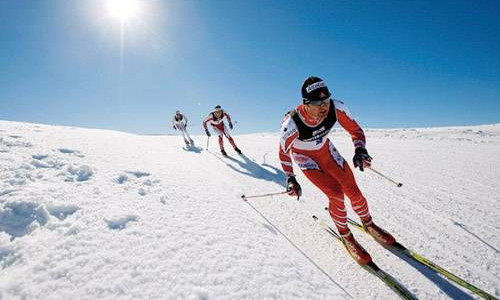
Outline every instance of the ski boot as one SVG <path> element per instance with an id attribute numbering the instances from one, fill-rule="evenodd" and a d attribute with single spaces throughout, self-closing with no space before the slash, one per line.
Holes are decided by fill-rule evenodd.
<path id="1" fill-rule="evenodd" d="M 235 149 L 234 147 L 234 149 L 237 153 L 241 155 L 242 153 L 240 149 L 236 147 Z"/>
<path id="2" fill-rule="evenodd" d="M 190 142 L 186 139 L 184 140 L 187 147 L 191 146 L 190 145 Z"/>
<path id="3" fill-rule="evenodd" d="M 352 257 L 361 265 L 365 265 L 371 262 L 372 260 L 371 256 L 369 254 L 354 238 L 354 237 L 350 231 L 349 232 L 345 234 L 341 234 L 342 241 L 347 250 Z"/>
<path id="4" fill-rule="evenodd" d="M 191 146 L 194 146 L 194 142 L 191 138 L 189 141 Z"/>
<path id="5" fill-rule="evenodd" d="M 227 154 L 225 150 L 223 149 L 221 149 L 221 153 L 223 156 L 227 156 Z"/>
<path id="6" fill-rule="evenodd" d="M 366 232 L 367 232 L 379 243 L 386 246 L 390 246 L 394 244 L 395 242 L 395 238 L 389 233 L 375 224 L 371 219 L 370 221 L 365 223 L 363 221 L 363 226 Z"/>

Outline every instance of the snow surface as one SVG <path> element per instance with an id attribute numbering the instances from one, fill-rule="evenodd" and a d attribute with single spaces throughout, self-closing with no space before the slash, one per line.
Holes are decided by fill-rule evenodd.
<path id="1" fill-rule="evenodd" d="M 206 137 L 193 138 L 200 147 L 185 149 L 182 138 L 175 136 L 143 136 L 111 131 L 0 121 L 0 299 L 345 299 L 397 299 L 396 295 L 379 280 L 358 266 L 339 245 L 312 220 L 311 215 L 315 214 L 332 224 L 324 209 L 326 198 L 297 171 L 305 195 L 299 202 L 285 195 L 242 201 L 239 196 L 283 191 L 283 177 L 277 158 L 277 133 L 268 133 L 234 136 L 246 156 L 238 156 L 227 146 L 230 159 L 218 155 L 216 139 L 212 138 L 209 152 L 204 149 Z M 368 148 L 374 159 L 374 168 L 405 184 L 399 189 L 373 173 L 355 171 L 358 182 L 368 201 L 375 221 L 394 234 L 401 243 L 496 296 L 500 297 L 500 171 L 500 124 L 486 126 L 416 129 L 367 130 Z M 372 255 L 378 265 L 396 278 L 420 299 L 478 298 L 423 267 L 402 260 L 377 244 L 369 237 L 353 229 L 353 233 Z M 353 152 L 349 136 L 339 128 L 329 136 L 349 162 Z"/>

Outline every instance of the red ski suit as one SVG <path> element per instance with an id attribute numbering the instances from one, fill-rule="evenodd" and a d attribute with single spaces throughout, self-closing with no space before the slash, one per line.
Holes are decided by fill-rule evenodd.
<path id="1" fill-rule="evenodd" d="M 358 187 L 351 169 L 346 161 L 340 154 L 327 136 L 336 121 L 351 135 L 355 147 L 365 147 L 365 136 L 362 129 L 355 120 L 351 118 L 345 105 L 340 100 L 331 100 L 329 115 L 320 121 L 315 121 L 308 116 L 303 105 L 299 105 L 294 112 L 287 115 L 282 124 L 280 138 L 279 156 L 282 167 L 287 176 L 294 175 L 292 165 L 291 156 L 307 178 L 323 192 L 329 199 L 329 212 L 340 233 L 343 234 L 348 232 L 347 221 L 347 215 L 344 202 L 344 193 L 349 198 L 353 209 L 365 223 L 371 220 L 366 199 Z"/>
<path id="2" fill-rule="evenodd" d="M 224 149 L 223 140 L 224 135 L 229 141 L 233 148 L 237 148 L 237 147 L 233 139 L 230 135 L 228 129 L 223 121 L 223 118 L 226 117 L 229 123 L 232 124 L 230 115 L 223 110 L 222 111 L 222 115 L 218 118 L 216 117 L 214 112 L 211 113 L 204 119 L 203 124 L 204 129 L 207 130 L 207 122 L 211 125 L 213 130 L 218 134 L 218 140 L 221 151 Z"/>

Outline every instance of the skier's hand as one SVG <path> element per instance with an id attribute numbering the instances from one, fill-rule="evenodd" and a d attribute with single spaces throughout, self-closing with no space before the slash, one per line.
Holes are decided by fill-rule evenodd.
<path id="1" fill-rule="evenodd" d="M 288 176 L 287 183 L 288 183 L 287 188 L 288 195 L 293 196 L 297 196 L 297 200 L 300 198 L 301 194 L 302 193 L 300 184 L 297 181 L 295 177 L 296 176 L 290 176 L 289 178 Z"/>
<path id="2" fill-rule="evenodd" d="M 173 129 L 176 130 L 177 130 L 176 126 L 173 126 Z"/>
<path id="3" fill-rule="evenodd" d="M 229 122 L 229 127 L 232 131 L 233 127 L 233 126 L 232 122 Z"/>
<path id="4" fill-rule="evenodd" d="M 372 158 L 368 153 L 365 147 L 359 147 L 355 149 L 355 154 L 353 158 L 354 167 L 356 168 L 359 167 L 360 171 L 364 171 L 365 166 L 366 167 L 370 167 Z"/>
<path id="5" fill-rule="evenodd" d="M 211 135 L 208 129 L 205 129 L 206 134 L 209 138 Z"/>

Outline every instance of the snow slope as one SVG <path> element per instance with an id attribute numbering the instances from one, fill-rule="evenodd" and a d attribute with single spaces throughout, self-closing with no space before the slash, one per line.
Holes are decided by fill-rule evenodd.
<path id="1" fill-rule="evenodd" d="M 204 151 L 205 137 L 194 137 L 200 148 L 182 149 L 182 138 L 174 136 L 141 136 L 120 132 L 0 121 L 0 299 L 336 299 L 397 299 L 393 292 L 375 277 L 359 267 L 333 239 L 322 231 L 310 217 L 314 213 L 331 222 L 323 209 L 327 200 L 297 171 L 304 193 L 300 202 L 286 196 L 253 199 L 247 204 L 240 197 L 242 193 L 249 195 L 283 190 L 283 176 L 277 160 L 277 133 L 268 133 L 236 136 L 235 140 L 246 155 L 239 157 L 229 148 L 230 159 L 218 155 L 216 139 L 211 139 L 210 151 Z M 500 124 L 487 126 L 416 129 L 367 130 L 368 148 L 374 159 L 374 167 L 405 184 L 399 189 L 370 172 L 355 172 L 360 186 L 368 200 L 375 221 L 393 233 L 405 245 L 496 296 L 500 297 L 500 195 Z M 353 229 L 354 234 L 367 249 L 380 267 L 390 273 L 421 299 L 472 299 L 473 295 L 423 268 L 406 262 L 376 244 L 373 240 Z M 350 161 L 353 150 L 348 136 L 338 128 L 330 136 L 341 153 Z"/>

